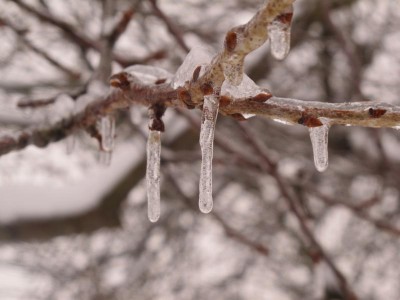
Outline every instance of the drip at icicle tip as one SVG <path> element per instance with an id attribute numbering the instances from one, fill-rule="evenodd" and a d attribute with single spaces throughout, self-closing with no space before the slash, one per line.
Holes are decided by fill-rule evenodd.
<path id="1" fill-rule="evenodd" d="M 309 132 L 312 145 L 314 159 L 314 163 L 316 168 L 320 173 L 326 170 L 328 166 L 328 136 L 330 127 L 329 123 L 319 119 L 323 122 L 323 126 L 309 128 Z"/>
<path id="2" fill-rule="evenodd" d="M 151 130 L 148 135 L 147 148 L 147 156 L 146 179 L 147 196 L 148 210 L 148 217 L 151 222 L 155 222 L 159 219 L 161 211 L 160 204 L 160 168 L 161 146 L 161 132 L 159 131 Z"/>
<path id="3" fill-rule="evenodd" d="M 210 213 L 213 207 L 212 188 L 212 170 L 213 148 L 213 144 L 215 128 L 219 105 L 219 96 L 212 94 L 214 95 L 205 96 L 204 100 L 202 116 L 202 122 L 200 132 L 200 144 L 202 156 L 199 187 L 199 208 L 202 213 Z"/>

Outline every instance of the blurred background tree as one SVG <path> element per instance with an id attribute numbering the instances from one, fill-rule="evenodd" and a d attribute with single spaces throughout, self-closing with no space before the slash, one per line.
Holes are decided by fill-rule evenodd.
<path id="1" fill-rule="evenodd" d="M 399 245 L 400 225 L 399 185 L 400 137 L 397 130 L 334 126 L 329 137 L 330 167 L 323 173 L 318 173 L 313 166 L 312 151 L 307 129 L 302 126 L 290 126 L 258 117 L 240 123 L 232 118 L 220 117 L 217 124 L 214 159 L 214 209 L 210 215 L 200 214 L 197 207 L 200 152 L 198 143 L 200 111 L 168 109 L 165 116 L 166 130 L 163 136 L 162 171 L 162 214 L 157 224 L 147 221 L 145 180 L 146 108 L 139 106 L 116 113 L 116 145 L 110 167 L 98 165 L 97 140 L 82 132 L 41 149 L 32 146 L 0 157 L 0 299 L 369 299 L 400 299 Z M 248 21 L 257 11 L 261 1 L 195 1 L 7 0 L 0 3 L 0 119 L 2 135 L 13 135 L 33 127 L 49 125 L 83 108 L 92 94 L 103 95 L 106 91 L 102 85 L 93 85 L 93 78 L 105 83 L 110 75 L 130 65 L 143 64 L 160 67 L 174 74 L 191 47 L 205 45 L 221 50 L 227 30 Z M 271 58 L 268 43 L 249 55 L 244 69 L 248 76 L 277 96 L 314 101 L 343 102 L 376 100 L 399 106 L 400 44 L 400 7 L 396 1 L 348 0 L 296 0 L 290 54 L 283 62 Z"/>

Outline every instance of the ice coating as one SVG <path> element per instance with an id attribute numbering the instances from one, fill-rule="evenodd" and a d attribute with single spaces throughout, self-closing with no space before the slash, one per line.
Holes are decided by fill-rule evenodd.
<path id="1" fill-rule="evenodd" d="M 192 48 L 185 58 L 182 64 L 178 69 L 172 81 L 173 88 L 176 88 L 184 86 L 186 81 L 190 81 L 192 78 L 194 70 L 199 66 L 202 66 L 200 73 L 200 77 L 203 74 L 206 68 L 210 63 L 215 54 L 213 50 L 207 47 L 200 46 L 202 47 L 196 47 Z"/>
<path id="2" fill-rule="evenodd" d="M 151 222 L 155 222 L 159 219 L 160 215 L 160 166 L 161 144 L 161 132 L 157 131 L 150 131 L 149 134 L 147 144 L 147 157 L 146 180 L 147 189 L 148 209 L 148 217 Z"/>
<path id="3" fill-rule="evenodd" d="M 217 118 L 219 103 L 219 97 L 215 95 L 204 96 L 201 130 L 200 133 L 200 144 L 202 155 L 199 189 L 199 207 L 201 212 L 208 213 L 212 210 L 213 205 L 212 190 L 212 170 L 213 148 L 213 144 L 216 120 Z"/>
<path id="4" fill-rule="evenodd" d="M 124 69 L 124 71 L 135 76 L 136 77 L 141 81 L 146 84 L 153 84 L 157 82 L 157 80 L 163 79 L 167 80 L 164 82 L 170 82 L 172 79 L 173 75 L 167 71 L 161 68 L 153 66 L 136 64 L 136 65 L 131 66 Z"/>
<path id="5" fill-rule="evenodd" d="M 321 172 L 325 171 L 328 166 L 328 135 L 330 126 L 328 121 L 319 119 L 323 124 L 322 126 L 309 128 L 310 137 L 312 145 L 315 166 L 318 171 Z"/>
<path id="6" fill-rule="evenodd" d="M 253 97 L 261 93 L 269 92 L 264 89 L 260 88 L 256 83 L 245 74 L 244 74 L 242 80 L 240 84 L 236 86 L 230 83 L 229 81 L 225 80 L 221 88 L 221 94 L 229 96 L 234 99 L 241 98 Z M 254 114 L 242 114 L 244 118 L 248 119 L 256 115 Z"/>
<path id="7" fill-rule="evenodd" d="M 279 60 L 286 58 L 290 50 L 291 25 L 291 19 L 293 12 L 293 7 L 291 7 L 286 11 L 282 15 L 278 17 L 269 25 L 268 30 L 269 35 L 271 52 L 274 57 Z"/>
<path id="8" fill-rule="evenodd" d="M 261 88 L 251 79 L 245 74 L 244 73 L 243 79 L 240 84 L 236 86 L 225 80 L 221 88 L 221 94 L 230 96 L 234 98 L 240 98 L 253 97 L 265 91 Z"/>
<path id="9" fill-rule="evenodd" d="M 243 58 L 239 59 L 235 57 L 234 56 L 226 61 L 228 62 L 222 64 L 223 69 L 225 78 L 225 81 L 234 86 L 238 86 L 242 81 L 243 80 L 244 68 L 244 60 Z"/>

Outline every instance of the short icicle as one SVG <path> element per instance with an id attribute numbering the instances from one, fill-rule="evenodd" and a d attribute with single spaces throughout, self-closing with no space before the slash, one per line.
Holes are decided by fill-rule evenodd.
<path id="1" fill-rule="evenodd" d="M 161 144 L 161 131 L 151 130 L 149 133 L 147 144 L 147 157 L 146 180 L 147 189 L 148 207 L 148 217 L 151 222 L 155 222 L 159 219 L 160 215 L 160 166 Z"/>
<path id="2" fill-rule="evenodd" d="M 268 28 L 269 34 L 271 52 L 274 57 L 279 60 L 286 58 L 290 50 L 291 27 L 291 23 L 293 14 L 293 6 L 291 6 L 273 21 Z"/>
<path id="3" fill-rule="evenodd" d="M 114 147 L 115 125 L 115 121 L 113 116 L 103 116 L 105 117 L 101 117 L 99 126 L 101 137 L 101 143 L 100 162 L 106 165 L 108 165 L 111 163 L 111 159 L 112 153 Z"/>
<path id="4" fill-rule="evenodd" d="M 212 190 L 212 170 L 213 148 L 213 144 L 215 127 L 219 105 L 219 96 L 215 95 L 204 96 L 204 100 L 202 116 L 202 121 L 200 135 L 200 144 L 202 155 L 199 189 L 199 207 L 201 212 L 208 213 L 212 210 L 213 205 Z"/>
<path id="5" fill-rule="evenodd" d="M 314 161 L 316 169 L 320 172 L 322 172 L 326 170 L 328 166 L 328 135 L 330 127 L 329 123 L 320 119 L 324 125 L 317 127 L 313 127 L 309 128 L 309 130 L 313 151 Z"/>

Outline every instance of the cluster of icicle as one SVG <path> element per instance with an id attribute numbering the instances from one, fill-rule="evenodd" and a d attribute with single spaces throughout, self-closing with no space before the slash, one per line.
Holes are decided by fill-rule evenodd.
<path id="1" fill-rule="evenodd" d="M 214 135 L 218 112 L 220 95 L 227 95 L 233 99 L 238 98 L 242 99 L 260 94 L 264 91 L 251 80 L 247 75 L 243 74 L 243 60 L 240 67 L 234 67 L 224 66 L 224 72 L 225 80 L 221 87 L 214 87 L 214 94 L 204 96 L 200 135 L 199 141 L 202 155 L 199 186 L 199 207 L 201 212 L 208 213 L 213 209 L 212 184 L 212 167 Z M 135 65 L 124 70 L 140 79 L 143 83 L 150 84 L 161 78 L 166 79 L 174 88 L 183 87 L 191 79 L 196 68 L 201 67 L 200 77 L 207 69 L 215 54 L 211 49 L 204 47 L 196 47 L 191 50 L 174 76 L 160 68 L 140 65 Z M 148 204 L 148 217 L 151 222 L 156 222 L 160 216 L 160 181 L 161 131 L 150 130 L 147 143 L 147 161 L 146 180 Z M 275 19 L 269 26 L 269 36 L 271 52 L 276 59 L 282 60 L 288 55 L 290 48 L 290 31 L 292 6 L 281 16 Z M 309 130 L 313 149 L 315 165 L 318 171 L 324 171 L 328 164 L 328 153 L 327 148 L 328 140 L 329 120 L 320 119 L 322 126 L 310 128 Z M 104 116 L 99 121 L 98 128 L 102 137 L 101 144 L 101 150 L 105 164 L 110 162 L 114 136 L 115 122 L 111 116 Z M 244 114 L 245 119 L 254 115 Z"/>

